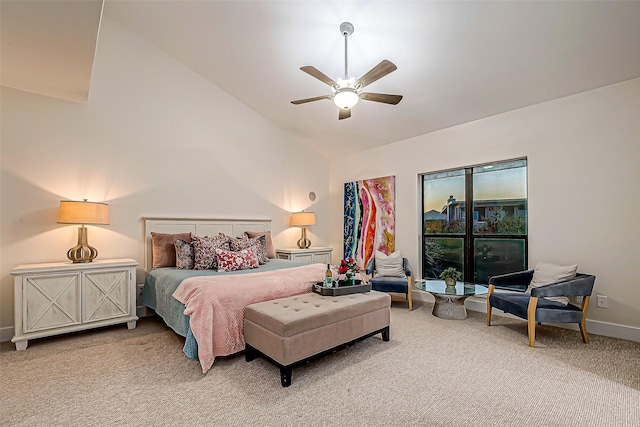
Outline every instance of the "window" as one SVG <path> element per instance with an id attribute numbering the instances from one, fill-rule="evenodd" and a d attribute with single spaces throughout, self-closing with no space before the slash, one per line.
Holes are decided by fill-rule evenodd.
<path id="1" fill-rule="evenodd" d="M 464 281 L 486 284 L 491 276 L 511 272 L 525 270 L 527 266 L 527 167 L 526 158 L 422 175 L 422 202 L 423 207 L 422 254 L 423 277 L 435 279 L 446 268 L 453 267 L 462 272 Z"/>

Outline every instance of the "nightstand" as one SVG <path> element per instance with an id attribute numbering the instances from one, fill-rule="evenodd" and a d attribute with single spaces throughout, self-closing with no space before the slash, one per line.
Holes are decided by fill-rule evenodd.
<path id="1" fill-rule="evenodd" d="M 333 249 L 326 247 L 311 247 L 306 249 L 293 248 L 289 249 L 276 249 L 276 258 L 302 262 L 331 264 L 331 256 Z"/>
<path id="2" fill-rule="evenodd" d="M 10 272 L 14 277 L 15 294 L 14 298 L 15 322 L 15 334 L 11 341 L 16 344 L 16 350 L 25 350 L 30 339 L 46 337 L 66 333 L 122 323 L 126 323 L 129 329 L 135 328 L 137 319 L 136 312 L 136 295 L 135 278 L 137 262 L 133 259 L 115 259 L 111 260 L 95 260 L 90 263 L 75 263 L 67 262 L 19 265 Z"/>

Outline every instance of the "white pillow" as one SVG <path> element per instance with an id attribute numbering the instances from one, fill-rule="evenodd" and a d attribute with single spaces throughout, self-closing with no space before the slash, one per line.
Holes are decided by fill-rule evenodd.
<path id="1" fill-rule="evenodd" d="M 574 278 L 576 274 L 578 266 L 577 264 L 566 266 L 562 266 L 550 263 L 540 262 L 535 267 L 533 277 L 529 286 L 526 292 L 530 293 L 533 288 L 557 282 Z M 569 301 L 567 297 L 559 296 L 561 297 L 545 297 L 547 299 L 562 303 L 566 305 Z"/>
<path id="2" fill-rule="evenodd" d="M 389 255 L 387 255 L 379 251 L 375 251 L 375 269 L 378 277 L 395 277 L 406 278 L 403 266 L 403 258 L 400 251 L 396 251 Z"/>

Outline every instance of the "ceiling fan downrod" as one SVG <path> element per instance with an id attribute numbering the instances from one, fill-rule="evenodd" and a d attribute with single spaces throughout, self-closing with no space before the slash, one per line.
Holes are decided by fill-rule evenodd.
<path id="1" fill-rule="evenodd" d="M 359 99 L 357 90 L 349 79 L 348 72 L 348 36 L 352 34 L 354 30 L 353 24 L 344 21 L 340 26 L 340 31 L 344 37 L 345 47 L 345 64 L 344 79 L 339 79 L 333 88 L 334 94 L 333 101 L 342 111 L 342 117 L 346 117 L 347 111 L 357 104 Z"/>
<path id="2" fill-rule="evenodd" d="M 340 26 L 340 31 L 344 37 L 345 45 L 345 64 L 344 79 L 348 81 L 348 54 L 347 56 L 348 48 L 348 37 L 354 32 L 354 27 L 351 23 L 347 22 L 343 22 Z"/>

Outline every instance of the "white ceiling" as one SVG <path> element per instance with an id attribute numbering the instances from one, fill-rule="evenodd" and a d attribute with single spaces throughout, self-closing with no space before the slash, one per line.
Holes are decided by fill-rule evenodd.
<path id="1" fill-rule="evenodd" d="M 105 0 L 104 13 L 156 45 L 271 121 L 328 157 L 367 149 L 534 104 L 619 82 L 640 76 L 640 2 L 529 2 L 339 1 L 123 1 Z M 338 28 L 343 20 L 353 23 L 356 32 L 349 38 L 349 75 L 359 77 L 385 58 L 397 64 L 398 70 L 368 86 L 366 91 L 404 95 L 404 99 L 396 106 L 362 100 L 353 110 L 351 118 L 339 121 L 337 108 L 329 99 L 296 106 L 290 100 L 330 94 L 328 86 L 298 69 L 310 64 L 335 80 L 344 73 L 344 40 Z"/>

